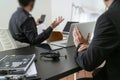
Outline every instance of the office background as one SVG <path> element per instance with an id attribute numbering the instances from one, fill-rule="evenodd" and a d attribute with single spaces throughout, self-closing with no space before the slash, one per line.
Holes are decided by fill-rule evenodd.
<path id="1" fill-rule="evenodd" d="M 88 1 L 84 0 L 36 0 L 36 4 L 34 8 L 34 9 L 31 14 L 35 17 L 35 19 L 39 18 L 41 15 L 42 14 L 46 14 L 47 16 L 45 23 L 46 26 L 49 26 L 54 19 L 58 16 L 63 16 L 65 19 L 65 21 L 55 29 L 57 30 L 61 30 L 61 32 L 64 27 L 67 21 L 75 21 L 84 22 L 95 21 L 97 17 L 99 17 L 100 14 L 103 13 L 105 8 L 103 3 L 102 0 L 86 0 Z M 4 29 L 8 28 L 8 25 L 10 17 L 14 11 L 15 11 L 18 6 L 17 0 L 0 0 L 0 7 L 1 5 L 0 10 L 1 10 L 0 13 L 1 14 L 0 17 L 0 28 Z"/>

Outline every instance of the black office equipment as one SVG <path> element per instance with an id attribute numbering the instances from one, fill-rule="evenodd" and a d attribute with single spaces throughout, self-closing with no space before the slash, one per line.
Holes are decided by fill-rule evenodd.
<path id="1" fill-rule="evenodd" d="M 67 22 L 67 23 L 63 30 L 63 34 L 68 34 L 71 26 L 73 23 L 80 23 L 78 22 L 71 22 L 73 21 L 69 22 L 71 21 Z"/>
<path id="2" fill-rule="evenodd" d="M 35 56 L 35 54 L 31 54 L 33 55 L 7 55 L 0 60 L 0 71 L 4 71 L 3 72 L 7 74 L 5 75 L 16 74 L 24 74 L 28 69 L 34 60 Z"/>
<path id="3" fill-rule="evenodd" d="M 61 56 L 59 52 L 44 52 L 46 53 L 42 53 L 40 54 L 40 58 L 44 58 L 42 57 L 46 58 L 51 59 L 54 61 L 58 61 L 60 57 L 65 57 L 65 59 L 67 59 L 67 55 L 63 56 Z"/>
<path id="4" fill-rule="evenodd" d="M 23 75 L 10 75 L 6 76 L 0 76 L 0 80 L 41 80 L 41 78 L 29 77 L 29 78 Z"/>

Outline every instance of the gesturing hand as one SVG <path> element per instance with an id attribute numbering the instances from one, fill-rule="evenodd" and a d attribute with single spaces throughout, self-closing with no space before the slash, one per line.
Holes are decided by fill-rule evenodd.
<path id="1" fill-rule="evenodd" d="M 53 29 L 57 27 L 64 19 L 63 17 L 60 17 L 56 18 L 56 19 L 51 25 L 51 26 Z"/>
<path id="2" fill-rule="evenodd" d="M 88 32 L 88 34 L 85 39 L 82 34 L 76 25 L 73 31 L 73 33 L 74 43 L 76 47 L 81 43 L 84 44 L 88 44 L 89 36 L 90 34 Z"/>
<path id="3" fill-rule="evenodd" d="M 84 50 L 88 49 L 88 44 L 82 44 L 78 50 L 78 52 L 84 51 Z"/>
<path id="4" fill-rule="evenodd" d="M 44 22 L 39 19 L 41 18 L 38 18 L 36 22 L 36 25 L 39 25 L 43 23 Z"/>

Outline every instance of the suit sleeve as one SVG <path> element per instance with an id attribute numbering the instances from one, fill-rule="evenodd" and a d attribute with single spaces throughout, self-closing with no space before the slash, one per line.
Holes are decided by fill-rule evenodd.
<path id="1" fill-rule="evenodd" d="M 119 43 L 118 38 L 118 34 L 113 23 L 112 23 L 106 15 L 107 14 L 103 14 L 103 15 L 99 17 L 98 21 L 97 21 L 94 33 L 94 37 L 90 45 L 88 46 L 90 47 L 86 50 L 78 53 L 77 57 L 76 55 L 76 60 L 79 65 L 82 69 L 84 69 L 88 71 L 91 71 L 95 69 L 103 63 L 109 56 L 111 54 L 114 52 Z"/>
<path id="2" fill-rule="evenodd" d="M 41 43 L 48 38 L 49 38 L 50 35 L 53 29 L 50 27 L 48 27 L 45 31 L 38 35 L 35 22 L 33 18 L 28 18 L 22 26 L 23 26 L 22 29 L 24 34 L 28 40 L 30 44 L 34 45 L 35 44 L 40 44 Z"/>

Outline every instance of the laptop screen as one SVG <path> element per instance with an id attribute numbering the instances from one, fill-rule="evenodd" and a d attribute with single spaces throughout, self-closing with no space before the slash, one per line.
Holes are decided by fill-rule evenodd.
<path id="1" fill-rule="evenodd" d="M 67 23 L 64 29 L 63 28 L 63 32 L 69 32 L 70 28 L 73 23 L 80 23 L 78 22 L 67 22 Z"/>

